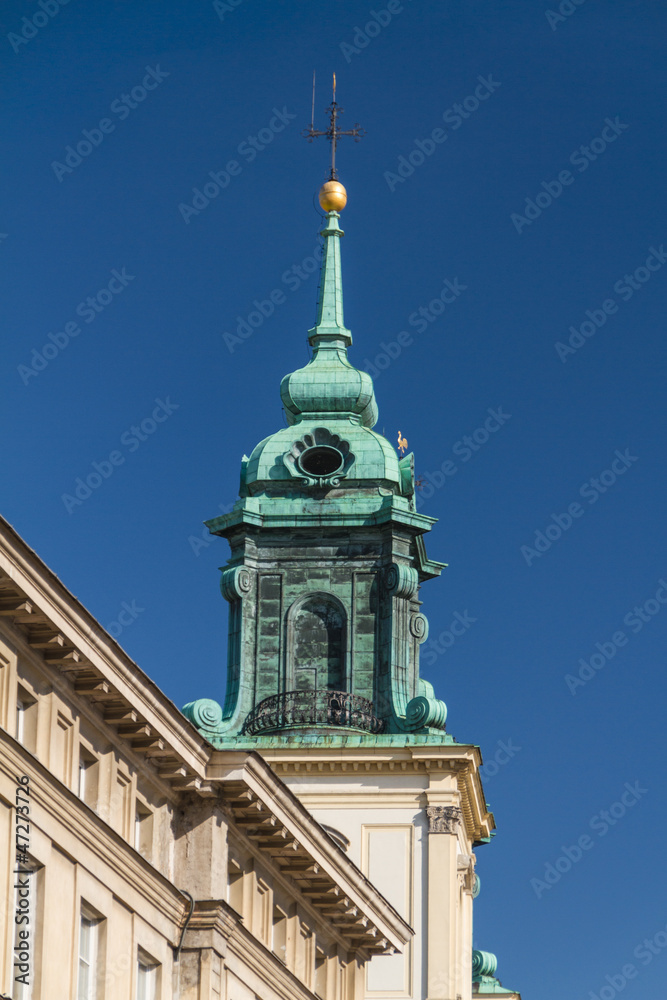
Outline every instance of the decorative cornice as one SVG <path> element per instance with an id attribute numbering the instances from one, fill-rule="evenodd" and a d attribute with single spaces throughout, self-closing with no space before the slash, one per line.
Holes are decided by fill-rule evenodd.
<path id="1" fill-rule="evenodd" d="M 211 900 L 197 900 L 194 905 L 192 915 L 187 924 L 183 939 L 183 949 L 186 951 L 196 949 L 211 948 L 224 958 L 229 939 L 242 919 L 224 900 Z"/>
<path id="2" fill-rule="evenodd" d="M 177 942 L 178 930 L 183 918 L 184 897 L 167 876 L 133 849 L 124 837 L 76 795 L 39 760 L 8 734 L 3 733 L 3 752 L 0 756 L 0 778 L 9 779 L 14 787 L 16 774 L 28 775 L 30 782 L 30 796 L 34 811 L 33 825 L 42 827 L 42 822 L 38 820 L 40 812 L 60 827 L 61 832 L 56 841 L 59 851 L 86 865 L 86 853 L 91 852 L 94 870 L 110 869 L 123 884 L 125 894 L 121 898 L 130 899 L 136 894 L 152 906 L 160 916 L 169 922 L 174 947 Z M 121 887 L 108 885 L 112 891 L 118 892 Z"/>
<path id="3" fill-rule="evenodd" d="M 282 778 L 306 774 L 346 775 L 352 782 L 368 774 L 397 775 L 420 775 L 422 783 L 415 790 L 415 805 L 428 788 L 429 783 L 448 773 L 455 774 L 466 833 L 471 841 L 488 842 L 496 827 L 493 815 L 487 810 L 478 770 L 483 760 L 477 746 L 450 742 L 436 742 L 422 742 L 433 738 L 404 734 L 365 738 L 364 743 L 351 744 L 347 741 L 339 746 L 299 745 L 293 741 L 282 743 L 277 739 L 251 741 L 256 748 Z M 350 787 L 346 792 L 351 802 L 364 806 L 378 803 L 377 792 L 371 796 L 361 788 Z M 387 800 L 399 792 L 383 787 L 378 794 Z M 321 800 L 331 793 L 334 801 L 338 801 L 334 789 L 323 786 Z M 308 795 L 309 808 L 314 808 L 312 795 Z M 402 793 L 409 794 L 406 787 Z M 322 806 L 318 797 L 318 808 Z"/>
<path id="4" fill-rule="evenodd" d="M 289 869 L 284 867 L 271 856 L 266 847 L 254 837 L 249 835 L 247 827 L 239 826 L 234 820 L 233 810 L 231 810 L 231 819 L 228 834 L 228 844 L 230 857 L 235 855 L 253 858 L 271 873 L 275 892 L 279 887 L 286 897 L 291 899 L 300 894 L 300 905 L 304 914 L 307 915 L 315 932 L 329 938 L 346 951 L 350 949 L 350 939 L 345 936 L 339 923 L 331 920 L 331 904 L 346 898 L 341 892 L 336 897 L 333 891 L 327 892 L 318 887 L 317 874 L 314 870 L 311 883 L 303 876 L 296 880 L 289 873 Z"/>
<path id="5" fill-rule="evenodd" d="M 76 693 L 104 715 L 105 721 L 117 727 L 131 749 L 155 761 L 159 771 L 166 767 L 167 773 L 201 788 L 204 769 L 212 748 L 160 689 L 132 660 L 4 519 L 0 517 L 0 609 L 11 632 L 40 656 L 46 668 L 68 680 Z M 177 779 L 176 788 L 180 791 L 185 784 Z"/>
<path id="6" fill-rule="evenodd" d="M 414 933 L 413 929 L 387 901 L 349 858 L 331 839 L 294 794 L 274 773 L 267 762 L 257 753 L 225 751 L 213 755 L 208 776 L 214 785 L 220 782 L 220 788 L 231 808 L 237 825 L 248 831 L 257 831 L 256 843 L 272 857 L 278 857 L 285 873 L 299 883 L 314 881 L 319 882 L 319 892 L 337 891 L 349 901 L 352 926 L 344 932 L 356 945 L 370 952 L 382 953 L 392 949 L 401 950 Z"/>
<path id="7" fill-rule="evenodd" d="M 273 995 L 282 1000 L 313 1000 L 314 994 L 260 941 L 240 921 L 235 926 L 229 941 L 229 948 L 226 960 L 227 967 L 234 975 L 243 977 L 246 982 L 249 974 L 253 977 L 257 977 L 258 984 L 265 988 L 267 976 L 270 981 Z M 238 968 L 234 968 L 234 959 L 238 964 Z"/>

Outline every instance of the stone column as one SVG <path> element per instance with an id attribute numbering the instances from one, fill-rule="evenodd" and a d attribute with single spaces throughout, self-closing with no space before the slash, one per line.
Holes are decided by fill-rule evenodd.
<path id="1" fill-rule="evenodd" d="M 225 960 L 228 942 L 238 919 L 223 900 L 203 900 L 196 903 L 184 934 L 178 964 L 174 967 L 173 994 L 184 1000 L 227 1000 Z"/>
<path id="2" fill-rule="evenodd" d="M 457 901 L 459 890 L 457 874 L 457 852 L 458 845 L 457 828 L 461 818 L 460 807 L 449 805 L 431 805 L 426 808 L 428 820 L 428 871 L 427 991 L 428 1000 L 455 1000 L 457 993 Z"/>
<path id="3" fill-rule="evenodd" d="M 174 880 L 176 884 L 189 892 L 196 900 L 207 899 L 226 899 L 228 876 L 227 869 L 227 832 L 228 820 L 216 800 L 202 799 L 195 795 L 184 795 L 175 810 L 172 826 L 174 841 Z"/>

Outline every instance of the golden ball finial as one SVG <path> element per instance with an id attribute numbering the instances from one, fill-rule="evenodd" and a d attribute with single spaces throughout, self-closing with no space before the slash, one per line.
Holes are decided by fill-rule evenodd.
<path id="1" fill-rule="evenodd" d="M 346 190 L 340 182 L 333 180 L 328 180 L 321 188 L 319 192 L 319 202 L 322 208 L 325 212 L 334 211 L 342 212 L 347 202 L 347 195 Z"/>

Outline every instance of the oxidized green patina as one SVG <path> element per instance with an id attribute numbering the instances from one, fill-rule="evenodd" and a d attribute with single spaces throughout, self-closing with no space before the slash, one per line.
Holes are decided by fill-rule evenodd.
<path id="1" fill-rule="evenodd" d="M 329 211 L 326 220 L 316 325 L 308 332 L 313 354 L 309 364 L 282 379 L 281 397 L 289 425 L 264 439 L 242 463 L 240 494 L 232 512 L 206 522 L 211 532 L 228 539 L 232 555 L 222 574 L 221 589 L 230 606 L 227 691 L 224 708 L 206 698 L 189 704 L 183 711 L 215 745 L 243 747 L 290 744 L 321 745 L 386 745 L 454 742 L 445 731 L 446 707 L 435 697 L 432 686 L 419 678 L 419 648 L 428 631 L 418 594 L 421 583 L 440 574 L 444 564 L 427 559 L 423 538 L 435 522 L 415 509 L 413 456 L 400 459 L 389 442 L 372 430 L 378 415 L 371 376 L 353 367 L 346 354 L 353 338 L 344 323 L 338 212 Z"/>
<path id="2" fill-rule="evenodd" d="M 494 954 L 477 950 L 473 950 L 473 995 L 490 996 L 517 996 L 515 991 L 504 988 L 495 975 L 497 967 L 497 959 Z"/>

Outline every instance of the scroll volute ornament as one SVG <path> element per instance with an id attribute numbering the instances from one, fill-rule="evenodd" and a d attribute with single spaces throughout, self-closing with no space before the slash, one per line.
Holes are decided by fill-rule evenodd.
<path id="1" fill-rule="evenodd" d="M 189 703 L 184 706 L 182 710 L 184 715 L 200 730 L 217 731 L 222 723 L 223 715 L 223 710 L 219 703 L 211 699 L 204 698 Z"/>
<path id="2" fill-rule="evenodd" d="M 250 570 L 243 566 L 236 566 L 223 570 L 220 584 L 223 597 L 231 603 L 242 598 L 250 592 L 252 580 Z"/>
<path id="3" fill-rule="evenodd" d="M 417 592 L 419 584 L 418 571 L 414 568 L 401 564 L 393 563 L 385 570 L 384 577 L 384 584 L 387 591 L 391 596 L 395 597 L 408 599 L 414 597 Z"/>
<path id="4" fill-rule="evenodd" d="M 428 682 L 420 678 L 419 683 L 419 694 L 408 702 L 405 713 L 405 719 L 402 727 L 408 731 L 417 731 L 425 727 L 446 730 L 447 706 L 443 701 L 435 697 L 433 686 Z"/>
<path id="5" fill-rule="evenodd" d="M 411 634 L 417 639 L 421 645 L 428 637 L 428 620 L 423 614 L 417 613 L 412 616 L 410 620 L 409 626 Z"/>

